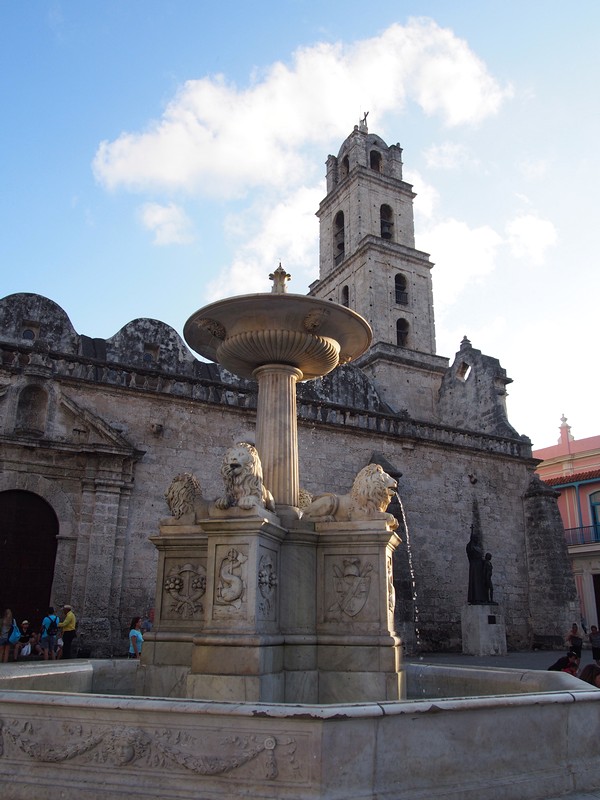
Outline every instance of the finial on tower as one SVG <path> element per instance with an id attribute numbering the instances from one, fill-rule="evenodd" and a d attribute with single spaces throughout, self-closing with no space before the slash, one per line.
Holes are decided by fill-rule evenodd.
<path id="1" fill-rule="evenodd" d="M 367 120 L 367 119 L 369 112 L 365 112 L 363 117 L 359 122 L 359 131 L 364 133 L 368 133 Z"/>
<path id="2" fill-rule="evenodd" d="M 278 267 L 274 272 L 269 275 L 269 279 L 273 281 L 272 293 L 278 293 L 283 294 L 287 292 L 286 282 L 291 279 L 291 275 L 284 270 L 280 262 Z"/>

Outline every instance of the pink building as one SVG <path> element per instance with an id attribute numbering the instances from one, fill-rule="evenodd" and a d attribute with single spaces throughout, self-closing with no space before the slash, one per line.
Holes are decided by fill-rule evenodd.
<path id="1" fill-rule="evenodd" d="M 600 435 L 576 441 L 572 436 L 566 418 L 562 415 L 560 431 L 560 439 L 556 445 L 533 451 L 533 456 L 542 460 L 536 471 L 545 483 L 560 492 L 558 503 L 563 522 L 581 606 L 582 616 L 588 625 L 599 625 L 600 615 Z"/>

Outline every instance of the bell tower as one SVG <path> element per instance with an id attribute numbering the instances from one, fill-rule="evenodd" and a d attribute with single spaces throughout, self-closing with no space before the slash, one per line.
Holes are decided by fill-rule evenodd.
<path id="1" fill-rule="evenodd" d="M 432 265 L 427 254 L 415 249 L 413 200 L 416 195 L 402 177 L 402 150 L 398 144 L 389 146 L 377 135 L 368 133 L 366 114 L 343 144 L 337 156 L 330 155 L 327 160 L 327 195 L 321 203 L 317 215 L 320 221 L 320 278 L 311 285 L 309 294 L 348 306 L 367 319 L 373 330 L 373 347 L 356 362 L 375 382 L 384 398 L 394 410 L 406 410 L 416 418 L 435 419 L 435 396 L 448 361 L 435 355 L 435 333 L 431 274 Z"/>

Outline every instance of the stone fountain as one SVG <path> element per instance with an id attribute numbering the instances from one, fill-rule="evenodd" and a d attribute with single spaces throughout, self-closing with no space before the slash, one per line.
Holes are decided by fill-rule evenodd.
<path id="1" fill-rule="evenodd" d="M 400 663 L 400 641 L 394 633 L 391 555 L 398 543 L 394 519 L 385 510 L 396 483 L 374 464 L 361 470 L 349 495 L 323 494 L 305 502 L 299 487 L 294 384 L 324 373 L 364 352 L 371 338 L 367 322 L 345 307 L 283 292 L 288 275 L 281 268 L 273 274 L 275 292 L 229 299 L 200 309 L 187 323 L 184 334 L 193 347 L 241 375 L 255 376 L 259 384 L 256 446 L 241 442 L 223 455 L 223 496 L 205 499 L 198 478 L 190 473 L 176 476 L 166 496 L 172 515 L 162 520 L 158 535 L 151 537 L 159 552 L 155 631 L 146 638 L 142 664 L 126 660 L 0 665 L 0 786 L 3 800 L 29 800 L 47 793 L 69 800 L 110 800 L 123 797 L 283 800 L 456 800 L 540 800 L 571 791 L 591 790 L 600 786 L 600 760 L 595 756 L 600 691 L 569 675 L 554 672 L 431 667 Z"/>
<path id="2" fill-rule="evenodd" d="M 222 700 L 323 703 L 397 699 L 402 696 L 401 641 L 393 632 L 392 552 L 398 544 L 397 521 L 385 511 L 397 484 L 375 464 L 363 469 L 349 496 L 322 495 L 300 512 L 300 498 L 295 383 L 319 377 L 364 353 L 371 341 L 370 325 L 352 310 L 337 304 L 286 292 L 287 273 L 280 266 L 271 276 L 272 293 L 233 297 L 202 308 L 189 318 L 183 334 L 192 348 L 241 376 L 258 380 L 256 446 L 243 442 L 225 452 L 221 473 L 225 482 L 224 496 L 211 502 L 201 499 L 198 479 L 191 475 L 196 511 L 191 515 L 175 507 L 152 540 L 159 551 L 155 628 L 144 647 L 140 692 Z M 187 479 L 178 476 L 174 493 Z"/>

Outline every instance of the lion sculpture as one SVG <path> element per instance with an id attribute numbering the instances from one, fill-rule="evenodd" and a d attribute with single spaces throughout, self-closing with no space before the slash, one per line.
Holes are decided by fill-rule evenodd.
<path id="1" fill-rule="evenodd" d="M 242 509 L 265 508 L 271 511 L 275 512 L 275 504 L 272 494 L 264 487 L 262 468 L 258 452 L 254 446 L 248 443 L 243 442 L 230 447 L 223 456 L 221 471 L 225 486 L 225 495 L 215 501 L 216 508 L 224 510 L 235 506 Z"/>
<path id="2" fill-rule="evenodd" d="M 391 514 L 385 512 L 397 489 L 397 482 L 377 464 L 369 464 L 360 471 L 356 477 L 350 493 L 345 495 L 339 495 L 328 493 L 316 495 L 311 503 L 303 510 L 303 519 L 319 522 L 340 521 L 360 521 L 376 519 L 384 520 L 391 530 L 395 530 L 398 526 L 398 520 Z"/>
<path id="3" fill-rule="evenodd" d="M 208 502 L 203 499 L 200 485 L 198 480 L 192 473 L 181 473 L 174 478 L 165 494 L 166 501 L 172 516 L 161 520 L 162 525 L 193 525 L 201 518 L 208 516 Z"/>

